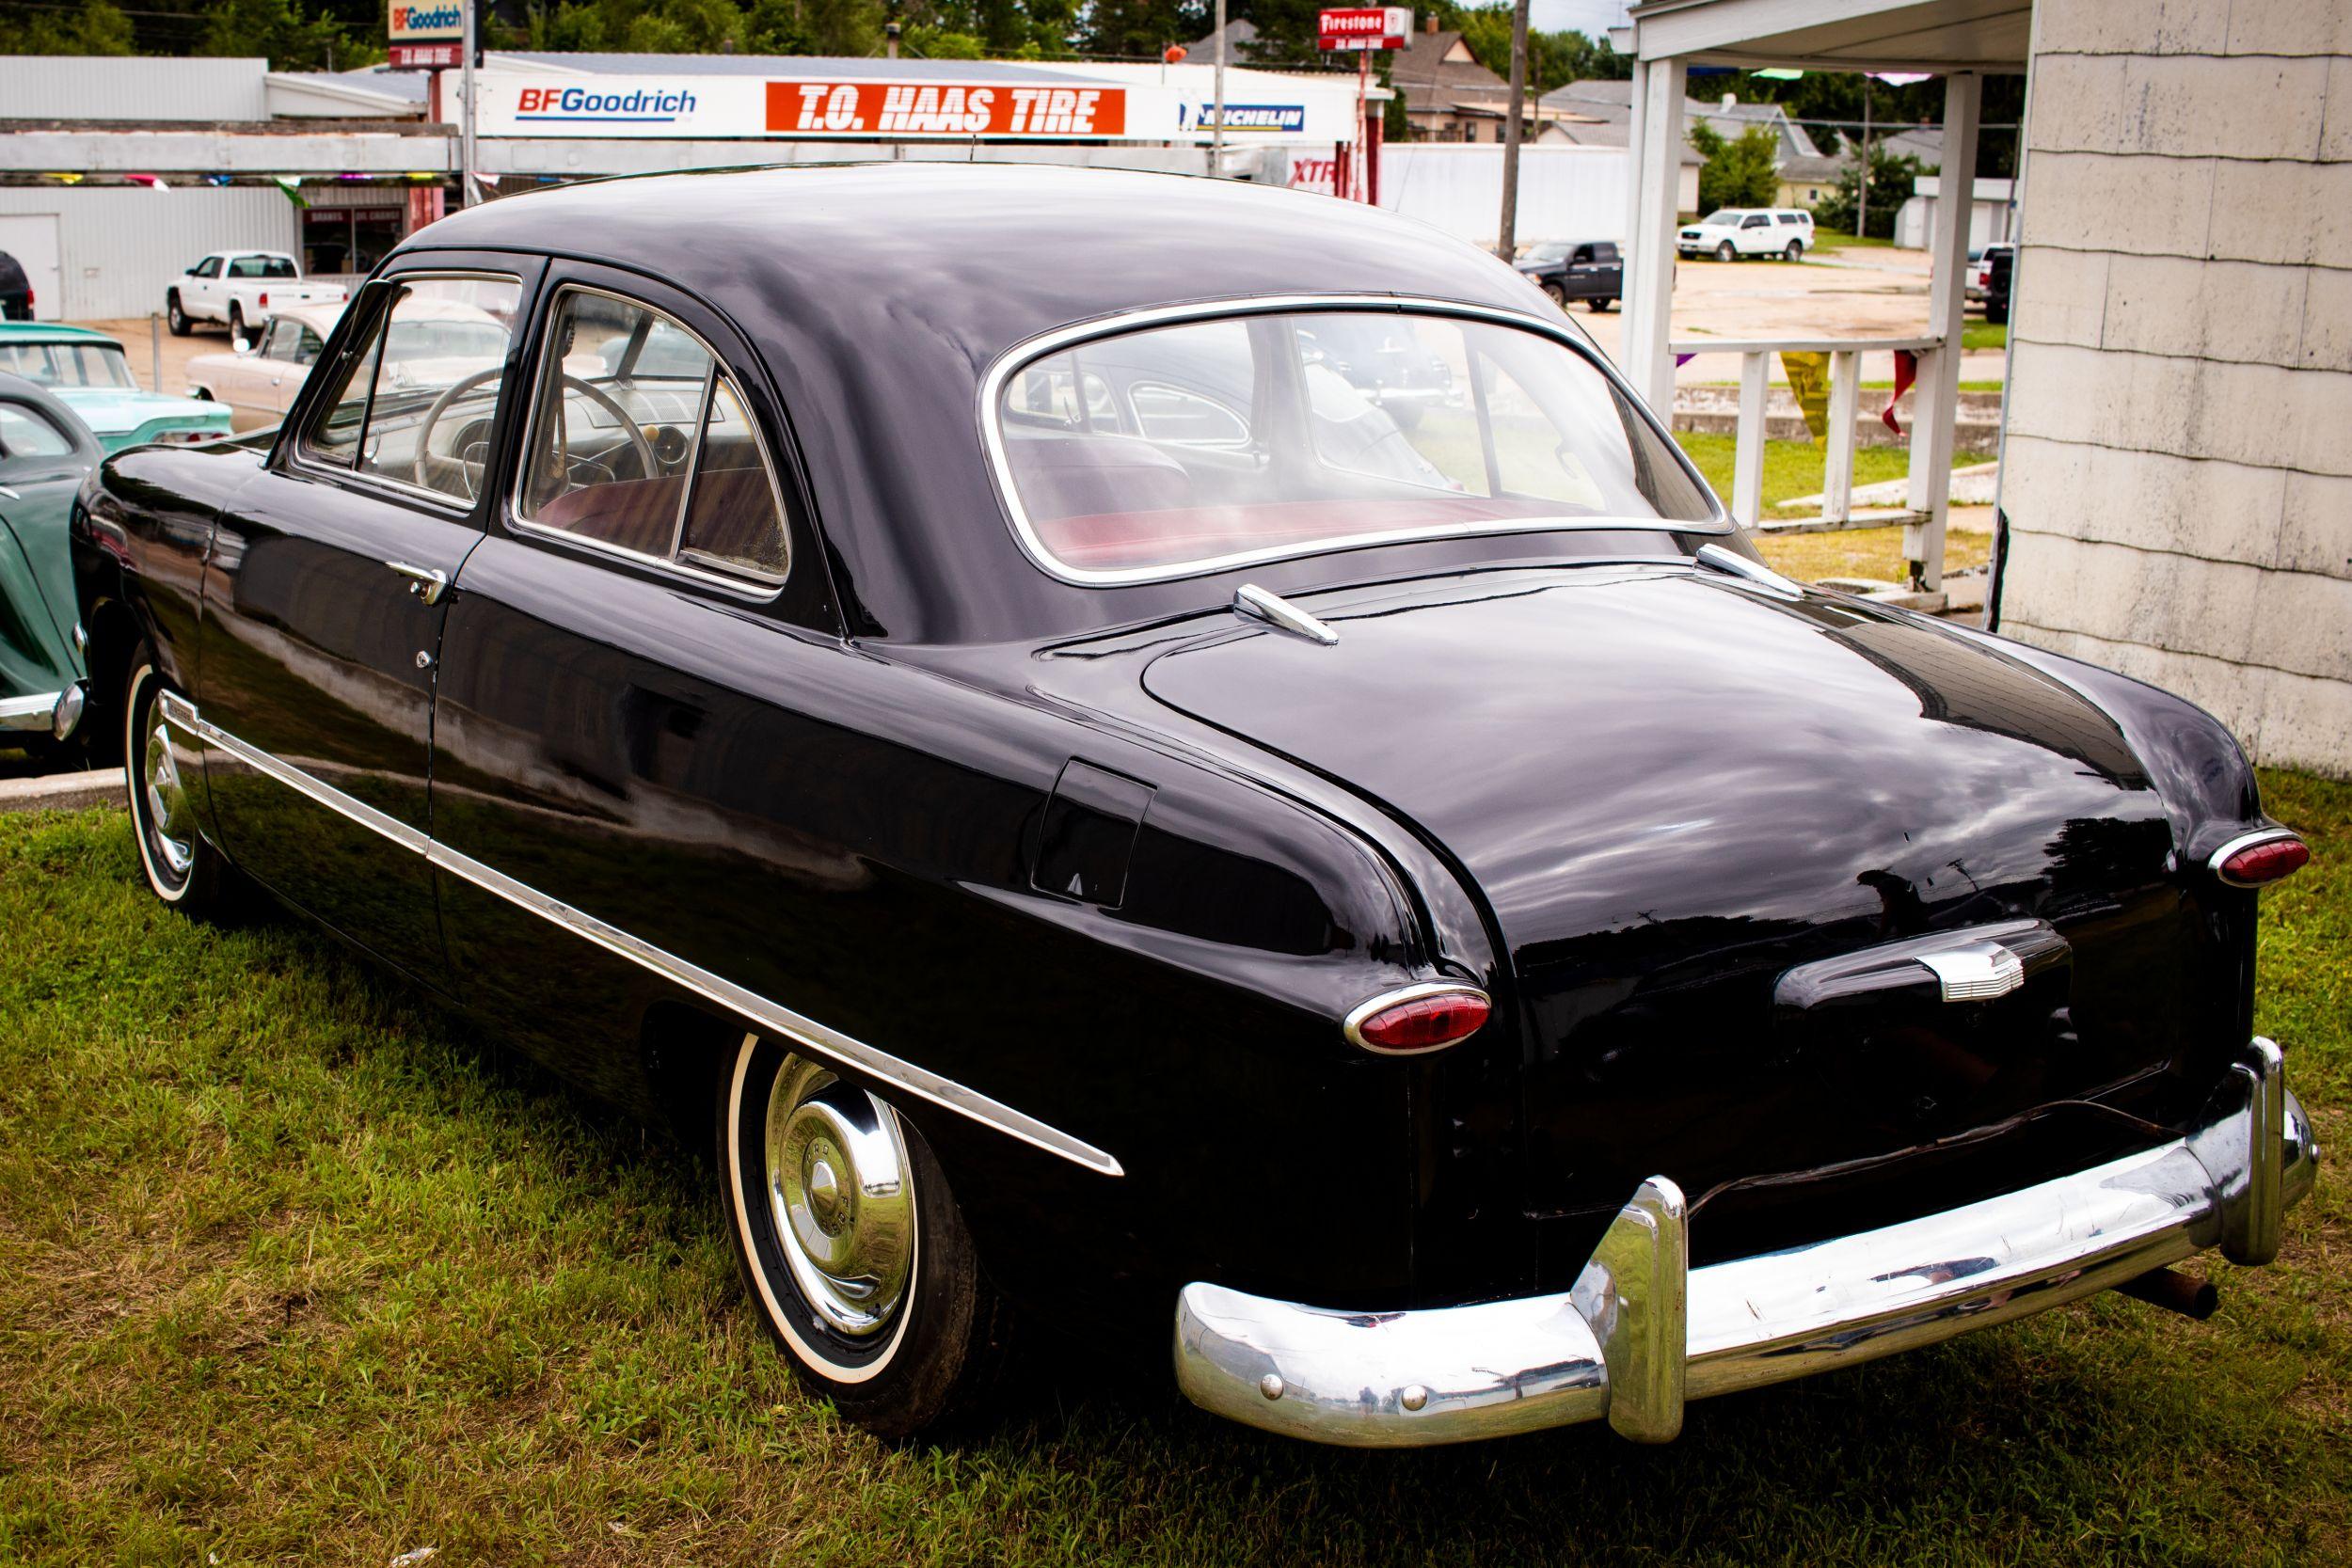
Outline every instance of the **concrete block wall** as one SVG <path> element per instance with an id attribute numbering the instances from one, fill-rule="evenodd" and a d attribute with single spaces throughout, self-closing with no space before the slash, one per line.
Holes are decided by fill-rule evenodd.
<path id="1" fill-rule="evenodd" d="M 2352 778 L 2352 7 L 2344 0 L 2036 0 L 2026 177 L 2011 341 L 2003 503 L 2012 527 L 1999 612 L 2004 633 L 2118 669 L 2187 695 L 2229 723 L 2257 760 Z"/>

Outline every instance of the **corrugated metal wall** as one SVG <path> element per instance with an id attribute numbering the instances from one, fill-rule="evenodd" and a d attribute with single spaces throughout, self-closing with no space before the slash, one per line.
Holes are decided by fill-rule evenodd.
<path id="1" fill-rule="evenodd" d="M 277 188 L 176 187 L 161 193 L 142 188 L 0 187 L 0 214 L 57 214 L 63 296 L 61 313 L 68 321 L 143 316 L 162 309 L 167 283 L 211 251 L 225 248 L 267 248 L 299 254 L 298 212 Z"/>
<path id="2" fill-rule="evenodd" d="M 261 58 L 187 58 L 33 55 L 0 57 L 0 118 L 39 119 L 160 120 L 253 120 L 268 119 L 265 82 L 267 60 Z"/>

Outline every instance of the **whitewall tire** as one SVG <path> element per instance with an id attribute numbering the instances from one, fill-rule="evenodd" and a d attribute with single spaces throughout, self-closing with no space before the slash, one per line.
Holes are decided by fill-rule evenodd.
<path id="1" fill-rule="evenodd" d="M 916 1130 L 887 1102 L 785 1044 L 746 1034 L 723 1067 L 718 1092 L 716 1149 L 725 1219 L 753 1307 L 803 1382 L 832 1399 L 844 1417 L 882 1435 L 902 1438 L 952 1420 L 976 1404 L 1003 1364 L 1008 1314 L 979 1271 L 973 1243 L 937 1161 Z"/>

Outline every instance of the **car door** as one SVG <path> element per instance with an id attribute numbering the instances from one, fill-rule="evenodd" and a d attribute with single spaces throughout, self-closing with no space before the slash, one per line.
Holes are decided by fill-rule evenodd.
<path id="1" fill-rule="evenodd" d="M 70 641 L 75 608 L 65 524 L 74 495 L 101 453 L 92 438 L 72 425 L 70 413 L 52 401 L 46 406 L 0 389 L 0 732 L 46 729 L 57 696 L 81 674 L 80 659 Z"/>
<path id="2" fill-rule="evenodd" d="M 852 703 L 875 663 L 846 653 L 833 625 L 827 573 L 803 513 L 777 409 L 752 356 L 722 316 L 651 280 L 582 263 L 557 262 L 541 293 L 536 382 L 498 515 L 464 565 L 452 597 L 435 734 L 434 821 L 453 966 L 471 1006 L 494 1012 L 500 1030 L 578 1079 L 626 1100 L 639 1025 L 661 978 L 616 944 L 640 941 L 767 995 L 803 995 L 828 944 L 844 939 L 821 894 L 866 886 L 871 876 L 839 842 L 833 793 L 844 787 L 845 736 L 810 713 L 824 692 Z M 755 938 L 741 924 L 750 910 L 765 924 Z"/>
<path id="3" fill-rule="evenodd" d="M 183 280 L 181 290 L 184 306 L 196 308 L 190 313 L 217 318 L 225 315 L 220 277 L 224 260 L 216 254 L 204 258 Z"/>
<path id="4" fill-rule="evenodd" d="M 1780 247 L 1774 239 L 1770 214 L 1751 213 L 1741 219 L 1737 239 L 1738 247 L 1743 254 L 1759 255 L 1775 251 Z"/>
<path id="5" fill-rule="evenodd" d="M 273 383 L 280 368 L 269 358 L 275 331 L 265 331 L 247 354 L 230 354 L 215 378 L 222 401 L 228 404 L 238 430 L 257 428 L 276 422 L 283 411 Z"/>
<path id="6" fill-rule="evenodd" d="M 223 509 L 209 562 L 195 699 L 216 744 L 206 762 L 216 831 L 237 864 L 354 942 L 429 984 L 447 981 L 433 874 L 421 850 L 432 826 L 429 786 L 434 695 L 449 585 L 479 538 L 487 473 L 512 399 L 515 323 L 535 285 L 538 264 L 437 253 L 378 278 L 351 311 L 311 394 L 298 402 L 264 468 Z"/>

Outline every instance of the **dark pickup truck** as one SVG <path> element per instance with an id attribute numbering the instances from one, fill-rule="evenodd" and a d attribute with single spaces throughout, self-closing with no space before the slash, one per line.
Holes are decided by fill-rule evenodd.
<path id="1" fill-rule="evenodd" d="M 1571 300 L 1586 300 L 1594 311 L 1605 310 L 1623 295 L 1623 269 L 1619 246 L 1613 242 L 1547 241 L 1534 244 L 1514 263 L 1518 271 L 1539 284 L 1554 303 L 1565 308 Z"/>

